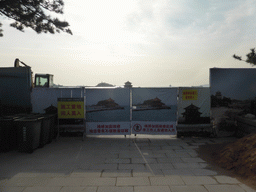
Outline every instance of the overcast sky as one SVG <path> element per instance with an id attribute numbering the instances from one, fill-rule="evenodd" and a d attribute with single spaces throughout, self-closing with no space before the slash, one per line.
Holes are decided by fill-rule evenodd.
<path id="1" fill-rule="evenodd" d="M 94 86 L 101 82 L 105 82 L 120 86 L 129 81 L 135 86 L 145 87 L 194 86 L 209 84 L 209 68 L 217 67 L 232 68 L 251 68 L 250 64 L 233 59 L 231 55 L 235 53 L 244 57 L 255 46 L 256 22 L 256 0 L 232 0 L 226 1 L 218 0 L 124 0 L 65 0 L 64 15 L 57 16 L 69 22 L 73 35 L 64 33 L 56 34 L 37 34 L 29 29 L 25 29 L 25 33 L 20 32 L 8 25 L 13 21 L 0 17 L 3 26 L 4 36 L 0 38 L 0 67 L 12 67 L 15 59 L 18 58 L 31 67 L 34 73 L 48 73 L 54 75 L 54 83 L 64 85 L 77 85 Z"/>

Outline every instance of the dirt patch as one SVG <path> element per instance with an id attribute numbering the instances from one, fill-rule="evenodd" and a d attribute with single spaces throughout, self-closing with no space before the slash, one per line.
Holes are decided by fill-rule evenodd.
<path id="1" fill-rule="evenodd" d="M 256 134 L 251 134 L 244 137 L 234 142 L 228 143 L 211 144 L 205 145 L 200 146 L 198 150 L 199 156 L 207 162 L 220 174 L 222 174 L 237 178 L 241 182 L 248 185 L 254 189 L 256 189 Z"/>

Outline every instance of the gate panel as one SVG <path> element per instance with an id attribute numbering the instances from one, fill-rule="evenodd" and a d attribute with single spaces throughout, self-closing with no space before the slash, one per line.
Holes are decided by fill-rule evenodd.
<path id="1" fill-rule="evenodd" d="M 177 88 L 133 88 L 132 91 L 132 134 L 149 134 L 170 135 L 175 135 L 176 133 L 177 106 Z"/>
<path id="2" fill-rule="evenodd" d="M 86 89 L 86 120 L 87 134 L 92 135 L 131 135 L 130 126 L 131 126 L 130 121 L 130 89 L 122 88 L 115 88 L 111 89 Z"/>

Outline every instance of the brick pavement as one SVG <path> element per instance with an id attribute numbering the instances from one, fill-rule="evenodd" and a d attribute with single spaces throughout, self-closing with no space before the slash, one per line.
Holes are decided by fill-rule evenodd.
<path id="1" fill-rule="evenodd" d="M 203 145 L 209 143 L 216 143 L 235 140 L 235 138 L 186 138 L 178 139 L 174 136 L 142 136 L 138 135 L 125 137 L 121 136 L 108 136 L 88 137 L 83 142 L 80 137 L 60 137 L 59 140 L 47 145 L 43 148 L 35 150 L 33 154 L 21 153 L 14 151 L 6 153 L 0 153 L 0 191 L 28 192 L 32 191 L 63 192 L 77 192 L 81 191 L 92 192 L 149 192 L 153 191 L 170 192 L 184 192 L 188 191 L 201 192 L 248 192 L 255 191 L 236 179 L 218 172 L 198 156 L 196 150 L 199 145 Z"/>

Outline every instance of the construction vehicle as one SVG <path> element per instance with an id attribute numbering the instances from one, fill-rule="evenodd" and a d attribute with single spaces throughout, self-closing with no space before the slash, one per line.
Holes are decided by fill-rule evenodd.
<path id="1" fill-rule="evenodd" d="M 20 113 L 30 113 L 32 110 L 31 98 L 31 94 L 33 87 L 53 87 L 53 75 L 49 74 L 35 74 L 35 79 L 33 83 L 33 73 L 30 66 L 26 64 L 18 59 L 15 59 L 14 63 L 14 67 L 1 67 L 0 70 L 0 115 L 8 115 Z"/>

